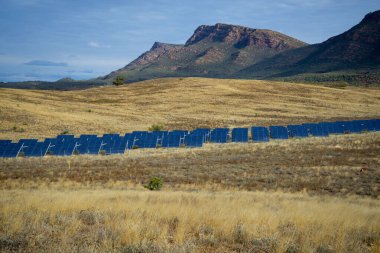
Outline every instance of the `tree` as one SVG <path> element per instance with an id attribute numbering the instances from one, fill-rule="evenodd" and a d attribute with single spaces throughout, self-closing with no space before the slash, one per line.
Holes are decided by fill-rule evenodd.
<path id="1" fill-rule="evenodd" d="M 114 79 L 113 84 L 113 85 L 118 86 L 123 85 L 124 83 L 124 78 L 121 76 L 119 75 Z"/>

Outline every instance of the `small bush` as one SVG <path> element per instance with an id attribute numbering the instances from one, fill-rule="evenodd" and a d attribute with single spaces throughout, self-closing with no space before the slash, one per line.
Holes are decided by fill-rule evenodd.
<path id="1" fill-rule="evenodd" d="M 144 186 L 146 188 L 152 191 L 157 191 L 161 189 L 163 185 L 163 181 L 162 178 L 156 177 L 152 177 L 154 178 L 151 178 L 148 184 Z"/>
<path id="2" fill-rule="evenodd" d="M 65 135 L 70 133 L 68 129 L 63 130 L 60 134 L 61 135 Z"/>
<path id="3" fill-rule="evenodd" d="M 124 80 L 123 76 L 120 76 L 120 75 L 116 77 L 113 82 L 113 85 L 118 86 L 122 85 L 124 84 Z"/>
<path id="4" fill-rule="evenodd" d="M 159 124 L 153 124 L 152 126 L 147 129 L 150 131 L 160 131 L 164 130 L 164 126 Z"/>

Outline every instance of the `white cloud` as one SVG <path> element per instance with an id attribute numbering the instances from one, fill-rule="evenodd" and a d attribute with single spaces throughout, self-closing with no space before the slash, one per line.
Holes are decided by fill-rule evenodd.
<path id="1" fill-rule="evenodd" d="M 88 46 L 95 48 L 111 48 L 111 46 L 109 45 L 104 45 L 99 43 L 95 41 L 90 41 L 88 44 Z"/>

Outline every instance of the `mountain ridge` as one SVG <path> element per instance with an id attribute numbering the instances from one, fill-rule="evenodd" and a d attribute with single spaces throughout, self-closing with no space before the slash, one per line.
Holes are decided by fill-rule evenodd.
<path id="1" fill-rule="evenodd" d="M 236 25 L 218 23 L 214 25 L 199 25 L 183 45 L 155 42 L 150 49 L 125 66 L 106 75 L 91 80 L 77 81 L 63 79 L 56 82 L 43 82 L 39 81 L 4 83 L 0 83 L 0 87 L 43 89 L 56 89 L 60 90 L 81 89 L 110 84 L 118 76 L 124 77 L 125 83 L 168 77 L 198 77 L 277 80 L 282 81 L 329 84 L 350 85 L 363 85 L 380 86 L 380 10 L 368 13 L 356 26 L 323 42 L 310 45 L 299 40 L 278 32 L 266 29 L 257 29 Z"/>
<path id="2" fill-rule="evenodd" d="M 196 28 L 192 36 L 182 45 L 169 44 L 160 42 L 155 42 L 149 51 L 144 52 L 136 59 L 124 67 L 109 74 L 102 78 L 104 80 L 111 79 L 118 75 L 124 75 L 127 82 L 131 82 L 160 77 L 183 76 L 195 76 L 218 77 L 226 73 L 231 74 L 252 64 L 277 54 L 286 50 L 301 47 L 307 45 L 306 43 L 281 33 L 265 29 L 255 29 L 247 27 L 227 24 L 218 23 L 214 25 L 202 25 Z"/>

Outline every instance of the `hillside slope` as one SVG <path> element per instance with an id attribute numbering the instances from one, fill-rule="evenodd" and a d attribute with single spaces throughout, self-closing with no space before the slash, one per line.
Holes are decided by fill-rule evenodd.
<path id="1" fill-rule="evenodd" d="M 241 71 L 236 77 L 253 78 L 261 78 L 286 77 L 308 73 L 326 73 L 330 72 L 347 71 L 362 74 L 362 80 L 351 80 L 354 81 L 361 81 L 361 83 L 371 83 L 379 81 L 370 79 L 377 76 L 380 80 L 380 44 L 380 10 L 372 13 L 367 14 L 361 22 L 349 30 L 322 43 L 311 45 L 305 47 L 284 52 L 254 65 Z M 376 75 L 370 75 L 372 71 Z M 366 76 L 369 80 L 365 80 Z"/>
<path id="2" fill-rule="evenodd" d="M 149 51 L 145 52 L 135 60 L 123 68 L 113 72 L 102 79 L 111 80 L 118 75 L 124 76 L 127 82 L 143 80 L 161 77 L 188 76 L 225 77 L 258 62 L 290 49 L 298 48 L 306 45 L 306 43 L 277 32 L 269 30 L 255 29 L 240 26 L 224 24 L 216 24 L 212 26 L 204 25 L 198 27 L 193 34 L 184 45 L 175 45 L 156 42 Z"/>
<path id="3" fill-rule="evenodd" d="M 359 88 L 337 89 L 308 85 L 277 82 L 246 80 L 195 78 L 169 78 L 141 82 L 119 87 L 104 87 L 78 91 L 55 91 L 0 89 L 0 139 L 8 138 L 13 139 L 24 137 L 32 137 L 43 138 L 59 134 L 66 129 L 75 134 L 93 133 L 100 134 L 111 132 L 123 133 L 135 130 L 145 130 L 153 124 L 162 123 L 169 129 L 191 129 L 197 127 L 227 127 L 300 123 L 318 121 L 341 119 L 366 118 L 378 118 L 380 105 L 380 90 Z"/>

